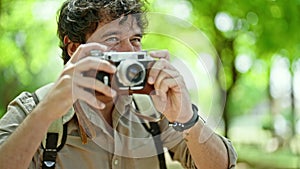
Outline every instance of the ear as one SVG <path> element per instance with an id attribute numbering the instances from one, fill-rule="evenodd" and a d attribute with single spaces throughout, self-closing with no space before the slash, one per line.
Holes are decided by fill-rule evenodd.
<path id="1" fill-rule="evenodd" d="M 65 36 L 64 39 L 64 44 L 67 44 L 67 51 L 69 56 L 72 57 L 73 54 L 76 50 L 80 44 L 81 43 L 75 43 L 71 41 L 68 37 L 69 36 Z"/>

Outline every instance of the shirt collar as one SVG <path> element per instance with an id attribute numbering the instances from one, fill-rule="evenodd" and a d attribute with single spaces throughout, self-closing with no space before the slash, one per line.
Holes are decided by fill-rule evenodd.
<path id="1" fill-rule="evenodd" d="M 128 110 L 126 109 L 129 105 L 130 107 L 132 103 L 132 96 L 128 95 L 121 95 L 116 101 L 114 110 L 113 111 L 112 113 L 113 125 L 114 130 L 118 124 L 120 117 L 124 115 Z"/>

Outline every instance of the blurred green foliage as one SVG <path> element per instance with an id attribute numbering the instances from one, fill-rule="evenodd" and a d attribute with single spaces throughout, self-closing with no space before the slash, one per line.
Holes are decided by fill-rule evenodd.
<path id="1" fill-rule="evenodd" d="M 231 118 L 236 117 L 242 114 L 250 113 L 258 105 L 264 102 L 272 102 L 270 94 L 270 78 L 270 72 L 274 60 L 274 56 L 280 56 L 288 59 L 291 73 L 293 75 L 293 65 L 300 56 L 300 36 L 298 32 L 299 27 L 300 5 L 300 1 L 296 0 L 287 1 L 275 0 L 258 1 L 260 0 L 248 1 L 216 0 L 215 1 L 207 0 L 189 0 L 193 9 L 193 13 L 192 17 L 193 23 L 205 32 L 214 45 L 222 62 L 226 76 L 218 79 L 222 81 L 226 81 L 227 86 L 223 89 L 227 92 L 227 101 L 224 113 Z M 236 65 L 240 56 L 245 56 L 249 58 L 251 62 L 251 66 L 247 71 L 241 72 Z M 269 112 L 257 112 L 261 114 Z M 242 67 L 248 65 L 244 63 Z"/>
<path id="2" fill-rule="evenodd" d="M 300 113 L 299 108 L 299 95 L 295 92 L 300 87 L 293 85 L 300 77 L 294 76 L 300 56 L 300 34 L 298 33 L 300 17 L 300 0 L 285 1 L 281 0 L 268 0 L 262 1 L 258 0 L 248 1 L 218 0 L 189 0 L 193 9 L 192 22 L 205 32 L 214 45 L 222 62 L 222 66 L 225 71 L 225 77 L 220 76 L 217 80 L 226 82 L 226 86 L 221 86 L 223 91 L 226 95 L 227 100 L 225 106 L 223 115 L 226 127 L 225 132 L 235 143 L 245 143 L 237 147 L 240 156 L 240 160 L 246 162 L 249 166 L 244 166 L 240 168 L 295 168 L 299 167 L 299 160 L 297 156 L 300 150 L 296 150 L 299 145 L 299 126 Z M 284 69 L 271 77 L 272 71 L 275 67 L 275 63 L 280 59 L 277 58 L 284 58 L 286 65 Z M 249 148 L 244 144 L 259 144 L 255 147 Z M 283 151 L 287 151 L 283 157 L 278 154 Z M 275 97 L 274 93 L 282 93 Z M 285 81 L 287 86 L 283 85 L 282 81 Z M 297 142 L 290 142 L 296 138 Z M 281 72 L 286 70 L 285 75 Z M 297 146 L 291 146 L 296 143 Z"/>
<path id="3" fill-rule="evenodd" d="M 2 116 L 6 109 L 6 104 L 22 91 L 24 90 L 32 92 L 38 87 L 48 82 L 53 81 L 62 67 L 62 62 L 60 59 L 60 52 L 58 48 L 58 39 L 56 36 L 56 22 L 55 18 L 57 9 L 61 2 L 59 1 L 41 1 L 29 0 L 25 1 L 17 0 L 17 1 L 1 0 L 0 27 L 0 49 L 1 53 L 0 66 L 0 77 L 1 81 L 0 86 L 0 91 L 1 95 L 0 100 L 0 116 Z"/>

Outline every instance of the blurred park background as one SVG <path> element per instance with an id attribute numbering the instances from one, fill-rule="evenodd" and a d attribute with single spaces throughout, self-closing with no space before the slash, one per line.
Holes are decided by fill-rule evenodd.
<path id="1" fill-rule="evenodd" d="M 171 59 L 174 64 L 181 68 L 185 76 L 194 102 L 198 104 L 204 117 L 215 131 L 231 139 L 238 153 L 239 159 L 237 169 L 261 169 L 270 168 L 293 169 L 300 168 L 300 43 L 300 0 L 236 0 L 149 0 L 149 10 L 157 13 L 151 13 L 148 33 L 143 41 L 145 49 L 169 49 L 172 55 Z M 0 0 L 0 101 L 0 118 L 5 113 L 7 104 L 23 90 L 32 92 L 39 87 L 56 79 L 63 67 L 63 63 L 60 57 L 60 51 L 56 34 L 56 11 L 64 0 Z"/>

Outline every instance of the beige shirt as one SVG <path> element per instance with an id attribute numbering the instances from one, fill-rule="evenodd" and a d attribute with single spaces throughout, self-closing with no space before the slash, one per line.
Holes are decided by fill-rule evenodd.
<path id="1" fill-rule="evenodd" d="M 149 169 L 159 168 L 157 154 L 152 135 L 149 133 L 141 123 L 141 119 L 133 113 L 124 108 L 131 103 L 131 97 L 120 99 L 116 104 L 115 108 L 112 113 L 113 123 L 112 127 L 108 126 L 105 121 L 86 105 L 82 102 L 82 106 L 92 120 L 97 135 L 92 139 L 88 139 L 87 144 L 83 144 L 79 133 L 77 120 L 70 115 L 74 114 L 73 110 L 69 111 L 68 116 L 64 117 L 64 121 L 68 126 L 68 131 L 67 140 L 63 148 L 58 153 L 56 161 L 56 169 L 128 169 L 138 168 Z M 7 112 L 0 121 L 0 144 L 2 144 L 32 110 L 35 106 L 31 93 L 25 92 L 21 94 L 9 104 Z M 161 133 L 160 137 L 164 147 L 171 151 L 173 155 L 173 160 L 179 161 L 184 168 L 195 168 L 193 161 L 181 133 L 168 126 L 168 121 L 165 119 L 159 122 Z M 235 152 L 229 140 L 220 136 L 227 148 L 230 163 L 229 168 L 234 168 L 237 157 Z M 43 153 L 43 149 L 40 147 L 35 154 L 30 165 L 29 169 L 36 169 L 41 168 Z"/>

